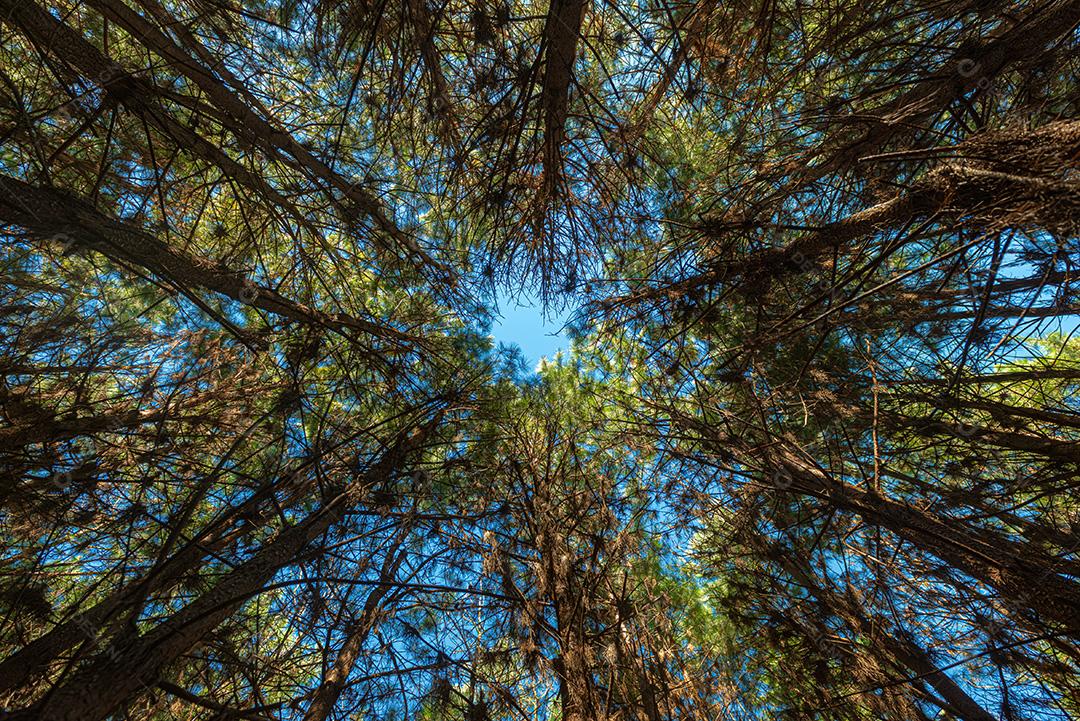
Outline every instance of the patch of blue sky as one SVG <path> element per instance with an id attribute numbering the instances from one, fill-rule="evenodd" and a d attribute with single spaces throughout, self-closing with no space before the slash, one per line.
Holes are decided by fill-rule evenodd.
<path id="1" fill-rule="evenodd" d="M 545 309 L 539 299 L 528 293 L 512 295 L 500 290 L 495 300 L 498 309 L 494 315 L 490 332 L 497 344 L 518 347 L 530 367 L 536 366 L 542 358 L 553 359 L 558 352 L 568 350 L 570 343 L 564 329 L 572 312 L 568 309 L 560 311 L 551 308 Z"/>

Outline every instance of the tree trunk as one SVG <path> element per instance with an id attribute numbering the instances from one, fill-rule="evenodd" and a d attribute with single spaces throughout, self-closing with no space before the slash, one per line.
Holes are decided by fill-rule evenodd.
<path id="1" fill-rule="evenodd" d="M 880 494 L 857 489 L 804 462 L 794 452 L 774 446 L 766 454 L 790 491 L 819 498 L 840 509 L 858 516 L 867 523 L 887 529 L 921 549 L 949 563 L 956 569 L 998 591 L 1003 601 L 1012 608 L 1031 609 L 1046 620 L 1060 624 L 1069 634 L 1080 635 L 1080 585 L 1059 574 L 1057 566 L 1045 561 L 1042 555 L 988 531 L 963 528 L 955 521 L 943 520 L 926 511 L 899 503 Z"/>
<path id="2" fill-rule="evenodd" d="M 51 721 L 92 721 L 108 717 L 134 695 L 153 687 L 166 667 L 199 643 L 204 636 L 231 615 L 302 551 L 304 547 L 323 533 L 363 499 L 369 489 L 398 470 L 409 452 L 417 448 L 432 425 L 407 437 L 403 433 L 361 478 L 301 522 L 284 530 L 251 558 L 229 573 L 209 591 L 148 632 L 129 640 L 120 647 L 106 649 L 33 707 L 10 715 L 10 719 L 39 718 Z"/>
<path id="3" fill-rule="evenodd" d="M 303 324 L 359 331 L 400 344 L 409 344 L 418 340 L 393 328 L 343 314 L 327 314 L 294 301 L 265 286 L 256 285 L 248 278 L 220 264 L 198 259 L 172 248 L 141 228 L 127 221 L 106 216 L 85 200 L 51 187 L 36 187 L 13 177 L 0 175 L 0 221 L 15 224 L 27 229 L 41 239 L 62 238 L 78 247 L 90 248 L 112 259 L 133 265 L 174 283 L 180 288 L 202 288 Z"/>
<path id="4" fill-rule="evenodd" d="M 0 661 L 0 693 L 9 692 L 27 684 L 33 677 L 44 672 L 63 652 L 97 636 L 108 622 L 126 612 L 142 599 L 172 587 L 184 575 L 199 568 L 207 554 L 222 550 L 240 537 L 253 531 L 276 516 L 272 510 L 264 507 L 279 484 L 274 483 L 264 487 L 199 533 L 174 554 L 149 571 L 143 578 L 116 589 L 92 607 L 55 626 L 15 653 Z M 231 528 L 239 519 L 246 525 L 236 529 Z M 282 505 L 290 505 L 286 499 Z"/>
<path id="5" fill-rule="evenodd" d="M 910 640 L 884 631 L 884 626 L 871 621 L 859 606 L 817 582 L 810 571 L 787 554 L 780 552 L 766 552 L 769 559 L 781 565 L 796 582 L 805 587 L 824 608 L 845 620 L 852 629 L 860 633 L 873 643 L 877 642 L 886 654 L 914 673 L 917 677 L 925 679 L 950 706 L 950 710 L 963 721 L 995 721 L 995 717 L 974 700 L 957 684 L 934 664 L 928 653 Z"/>
<path id="6" fill-rule="evenodd" d="M 361 654 L 365 642 L 371 630 L 377 622 L 377 616 L 383 607 L 383 602 L 391 589 L 398 569 L 407 555 L 407 551 L 400 549 L 401 539 L 396 546 L 387 553 L 380 574 L 380 584 L 369 593 L 360 616 L 346 632 L 346 638 L 336 657 L 333 665 L 325 674 L 322 682 L 315 692 L 302 721 L 325 721 L 331 713 L 335 704 L 345 689 L 347 680 Z"/>

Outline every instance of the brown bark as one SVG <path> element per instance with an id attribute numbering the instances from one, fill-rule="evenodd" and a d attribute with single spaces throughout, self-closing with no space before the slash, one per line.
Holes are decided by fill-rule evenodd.
<path id="1" fill-rule="evenodd" d="M 941 113 L 959 98 L 973 91 L 983 79 L 992 80 L 1005 71 L 1039 57 L 1047 46 L 1066 36 L 1080 21 L 1080 3 L 1075 0 L 1056 0 L 1036 8 L 969 48 L 957 49 L 940 68 L 897 98 L 874 109 L 859 110 L 858 118 L 870 124 L 859 138 L 830 148 L 826 143 L 814 153 L 824 159 L 811 166 L 809 158 L 804 159 L 805 170 L 784 186 L 779 195 L 791 193 L 894 142 L 899 138 L 909 136 Z"/>
<path id="2" fill-rule="evenodd" d="M 218 147 L 183 125 L 157 100 L 159 93 L 147 82 L 126 72 L 70 27 L 56 19 L 32 0 L 0 0 L 0 19 L 21 30 L 40 52 L 52 55 L 65 67 L 74 68 L 80 75 L 101 87 L 109 98 L 136 113 L 148 123 L 176 142 L 177 147 L 221 169 L 226 175 L 251 189 L 275 205 L 288 210 L 294 219 L 303 222 L 304 214 L 259 176 L 230 157 Z"/>
<path id="3" fill-rule="evenodd" d="M 377 621 L 385 600 L 392 588 L 397 571 L 407 554 L 406 550 L 400 550 L 400 542 L 386 554 L 380 574 L 380 584 L 369 593 L 359 617 L 346 632 L 346 637 L 331 668 L 327 670 L 320 685 L 315 691 L 302 721 L 325 721 L 330 715 L 337 701 L 346 688 L 346 682 L 362 652 L 364 644 Z"/>
<path id="4" fill-rule="evenodd" d="M 752 251 L 736 258 L 706 259 L 706 269 L 686 279 L 607 302 L 609 306 L 631 305 L 652 300 L 674 298 L 722 283 L 752 283 L 759 278 L 775 279 L 810 269 L 820 260 L 858 240 L 892 228 L 899 229 L 913 221 L 937 216 L 961 219 L 966 226 L 1000 230 L 1011 227 L 1074 233 L 1080 206 L 1080 184 L 1062 177 L 1066 168 L 1075 167 L 1080 140 L 1080 122 L 1062 121 L 1028 133 L 990 133 L 972 138 L 952 150 L 961 157 L 970 156 L 966 162 L 944 162 L 897 196 L 806 233 L 785 245 Z M 698 229 L 710 236 L 733 230 L 753 230 L 762 224 L 744 219 L 732 219 L 705 220 Z M 1027 163 L 1032 174 L 1022 174 L 1003 170 Z M 917 235 L 898 242 L 913 242 Z"/>
<path id="5" fill-rule="evenodd" d="M 913 314 L 910 309 L 900 311 L 896 314 L 898 319 L 914 322 L 943 323 L 961 321 L 969 321 L 980 322 L 985 319 L 1028 319 L 1053 318 L 1077 315 L 1080 305 L 1074 304 L 1039 306 L 990 306 L 976 310 L 941 310 L 933 308 L 920 308 Z M 888 324 L 879 319 L 864 324 L 870 328 L 880 328 Z"/>
<path id="6" fill-rule="evenodd" d="M 115 589 L 87 610 L 75 613 L 0 662 L 0 694 L 26 686 L 36 676 L 43 674 L 66 651 L 90 640 L 89 636 L 103 629 L 107 623 L 131 611 L 134 606 L 153 594 L 167 590 L 187 574 L 198 569 L 207 555 L 227 548 L 239 538 L 252 532 L 276 517 L 270 500 L 286 479 L 266 485 L 205 528 L 173 554 L 161 560 L 140 579 Z M 278 500 L 278 505 L 288 508 L 305 489 L 301 487 L 289 490 L 287 496 Z"/>
<path id="7" fill-rule="evenodd" d="M 994 429 L 972 424 L 949 422 L 933 418 L 927 418 L 882 411 L 877 416 L 884 427 L 897 429 L 910 430 L 923 437 L 932 438 L 943 436 L 969 440 L 974 443 L 1038 455 L 1057 461 L 1075 463 L 1080 462 L 1080 442 L 1070 440 L 1046 437 L 1023 432 Z M 872 419 L 868 414 L 862 414 L 863 419 L 868 422 Z"/>
<path id="8" fill-rule="evenodd" d="M 255 594 L 281 569 L 293 561 L 304 547 L 323 533 L 363 499 L 370 488 L 401 468 L 407 455 L 419 446 L 434 422 L 408 436 L 401 434 L 381 457 L 363 476 L 301 522 L 285 529 L 251 558 L 229 573 L 210 590 L 152 629 L 123 643 L 120 647 L 103 651 L 35 706 L 12 714 L 10 718 L 43 718 L 52 721 L 89 721 L 106 718 L 133 696 L 154 686 L 167 666 L 200 642 L 205 635 L 230 616 L 248 599 Z"/>
<path id="9" fill-rule="evenodd" d="M 984 411 L 1003 425 L 1015 425 L 1021 423 L 1021 419 L 1068 428 L 1080 428 L 1080 414 L 1051 410 L 1044 408 L 1019 406 L 985 400 L 979 400 L 965 397 L 961 400 L 945 401 L 940 395 L 914 394 L 909 398 L 918 402 L 932 405 L 943 410 L 948 410 L 960 407 L 967 409 Z"/>
<path id="10" fill-rule="evenodd" d="M 804 459 L 792 442 L 775 437 L 765 444 L 751 445 L 740 439 L 722 434 L 689 417 L 679 416 L 676 422 L 702 434 L 704 442 L 725 454 L 734 452 L 757 464 L 764 460 L 764 472 L 770 476 L 766 484 L 781 491 L 814 497 L 871 525 L 890 531 L 923 551 L 944 561 L 955 569 L 995 590 L 1010 608 L 1034 611 L 1045 621 L 1058 624 L 1070 635 L 1080 635 L 1080 585 L 1062 574 L 1070 565 L 1050 560 L 1038 551 L 1012 541 L 993 531 L 967 527 L 952 519 L 943 519 L 926 510 L 898 502 L 878 492 L 859 489 L 839 479 Z"/>
<path id="11" fill-rule="evenodd" d="M 357 331 L 398 344 L 413 344 L 417 339 L 393 328 L 345 314 L 327 313 L 308 307 L 282 295 L 272 288 L 257 284 L 221 264 L 193 257 L 171 247 L 133 223 L 104 215 L 85 200 L 52 187 L 37 187 L 13 177 L 0 175 L 0 221 L 21 226 L 40 239 L 64 237 L 76 247 L 89 248 L 115 260 L 143 269 L 182 288 L 202 288 L 297 322 L 336 329 Z"/>
<path id="12" fill-rule="evenodd" d="M 913 380 L 884 380 L 882 384 L 889 385 L 980 385 L 1018 383 L 1024 383 L 1036 381 L 1080 381 L 1080 368 L 1042 367 L 1032 367 L 1019 370 L 991 373 L 974 376 L 962 376 L 956 379 L 946 378 L 933 378 Z"/>
<path id="13" fill-rule="evenodd" d="M 1040 554 L 989 531 L 966 528 L 954 521 L 941 519 L 927 511 L 898 502 L 879 493 L 857 489 L 805 462 L 795 453 L 780 446 L 759 450 L 776 471 L 790 481 L 789 491 L 817 497 L 839 509 L 857 516 L 865 522 L 888 530 L 998 592 L 1004 602 L 1012 607 L 1030 609 L 1047 621 L 1059 624 L 1071 635 L 1080 634 L 1080 585 L 1060 574 L 1058 565 L 1045 560 Z"/>
<path id="14" fill-rule="evenodd" d="M 808 590 L 815 599 L 829 612 L 843 618 L 853 630 L 865 636 L 871 643 L 870 648 L 881 648 L 891 658 L 914 673 L 917 678 L 925 679 L 949 705 L 951 711 L 964 721 L 995 721 L 995 717 L 974 700 L 954 681 L 937 667 L 926 651 L 904 636 L 886 631 L 883 623 L 872 621 L 858 604 L 825 587 L 813 578 L 811 572 L 786 553 L 770 552 L 767 557 L 780 564 L 793 579 Z"/>
<path id="15" fill-rule="evenodd" d="M 882 641 L 886 651 L 914 673 L 928 682 L 948 705 L 945 709 L 964 721 L 997 721 L 996 717 L 971 698 L 962 688 L 938 667 L 924 650 L 908 639 L 883 633 L 877 636 Z M 865 633 L 871 631 L 873 625 L 868 619 L 862 618 Z"/>
<path id="16" fill-rule="evenodd" d="M 542 519 L 541 525 L 544 541 L 539 550 L 545 562 L 547 599 L 554 611 L 556 640 L 558 648 L 553 664 L 558 686 L 562 717 L 568 721 L 591 721 L 597 717 L 597 703 L 595 686 L 589 665 L 585 623 L 585 590 L 580 587 L 571 565 L 562 561 L 572 553 L 562 535 L 564 529 L 559 528 L 548 519 Z"/>
<path id="17" fill-rule="evenodd" d="M 544 119 L 543 166 L 545 202 L 555 195 L 562 172 L 562 145 L 565 135 L 565 124 L 568 112 L 569 90 L 572 80 L 582 22 L 587 5 L 585 0 L 552 0 L 544 27 L 545 53 L 545 67 L 541 97 Z"/>
<path id="18" fill-rule="evenodd" d="M 765 275 L 775 278 L 797 272 L 828 251 L 850 241 L 898 224 L 918 213 L 930 212 L 933 208 L 931 193 L 913 192 L 899 195 L 806 234 L 786 245 L 758 250 L 737 259 L 710 260 L 706 270 L 682 280 L 657 288 L 644 290 L 637 293 L 605 302 L 607 306 L 633 305 L 651 300 L 677 298 L 726 281 Z M 708 234 L 733 227 L 730 223 L 706 223 L 703 228 Z"/>
<path id="19" fill-rule="evenodd" d="M 194 82 L 225 115 L 229 130 L 255 147 L 259 148 L 270 157 L 286 162 L 341 193 L 359 210 L 370 217 L 380 231 L 408 253 L 412 254 L 425 265 L 434 266 L 434 261 L 421 250 L 412 239 L 400 230 L 386 214 L 379 200 L 365 189 L 341 176 L 297 141 L 290 133 L 274 125 L 243 102 L 240 97 L 218 82 L 213 73 L 148 21 L 119 0 L 91 0 L 91 4 L 106 17 L 123 27 L 140 43 L 167 61 L 174 70 Z"/>
<path id="20" fill-rule="evenodd" d="M 59 417 L 50 415 L 46 417 L 33 417 L 4 428 L 0 428 L 0 453 L 13 451 L 33 443 L 54 443 L 81 436 L 113 430 L 136 427 L 144 424 L 157 422 L 167 417 L 164 412 L 155 410 L 145 411 L 130 410 L 107 412 L 91 416 Z"/>
<path id="21" fill-rule="evenodd" d="M 429 11 L 425 0 L 408 0 L 409 13 L 414 27 L 413 34 L 415 43 L 422 59 L 431 87 L 433 110 L 439 120 L 443 135 L 443 140 L 456 149 L 460 143 L 460 136 L 454 118 L 454 108 L 448 84 L 442 70 L 441 60 L 434 42 L 434 29 Z"/>

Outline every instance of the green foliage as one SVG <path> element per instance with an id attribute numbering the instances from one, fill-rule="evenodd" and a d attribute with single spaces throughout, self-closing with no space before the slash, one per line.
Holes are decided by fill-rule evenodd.
<path id="1" fill-rule="evenodd" d="M 0 704 L 17 718 L 506 720 L 1078 718 L 1080 343 L 1077 339 L 1077 4 L 968 2 L 748 3 L 367 0 L 209 3 L 191 0 L 0 1 L 0 650 Z M 566 348 L 531 369 L 518 349 L 496 348 L 488 334 L 496 306 L 524 295 L 572 314 Z"/>

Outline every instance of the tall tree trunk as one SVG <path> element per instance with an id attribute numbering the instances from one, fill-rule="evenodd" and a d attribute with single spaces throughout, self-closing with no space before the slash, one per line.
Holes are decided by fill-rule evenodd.
<path id="1" fill-rule="evenodd" d="M 583 19 L 587 6 L 586 0 L 551 0 L 544 28 L 544 39 L 546 43 L 544 74 L 541 95 L 544 125 L 543 148 L 543 179 L 542 183 L 543 203 L 550 202 L 557 190 L 562 174 L 562 153 L 561 148 L 565 134 L 565 124 L 568 112 L 569 93 Z"/>
<path id="2" fill-rule="evenodd" d="M 50 413 L 43 416 L 34 416 L 5 428 L 0 428 L 0 453 L 10 452 L 31 444 L 44 443 L 55 443 L 81 436 L 139 426 L 168 419 L 167 412 L 159 410 L 110 411 L 95 415 L 63 418 Z"/>
<path id="3" fill-rule="evenodd" d="M 432 426 L 432 422 L 408 436 L 401 434 L 381 457 L 363 476 L 301 522 L 284 530 L 251 558 L 229 573 L 209 591 L 146 633 L 129 640 L 118 648 L 103 651 L 35 706 L 0 718 L 17 719 L 39 718 L 54 721 L 92 721 L 106 718 L 133 696 L 154 686 L 165 668 L 200 642 L 206 634 L 230 616 L 283 568 L 295 559 L 305 546 L 325 532 L 347 512 L 363 500 L 369 489 L 399 471 L 409 453 L 417 448 Z"/>
<path id="4" fill-rule="evenodd" d="M 399 344 L 410 344 L 418 340 L 391 327 L 348 315 L 324 313 L 288 298 L 269 287 L 256 285 L 248 278 L 220 264 L 198 259 L 171 247 L 141 228 L 127 221 L 105 215 L 87 201 L 51 187 L 37 187 L 13 177 L 0 174 L 0 221 L 20 225 L 42 239 L 65 237 L 77 247 L 86 247 L 113 259 L 144 269 L 159 277 L 173 282 L 181 289 L 205 289 L 303 324 L 358 331 Z"/>
<path id="5" fill-rule="evenodd" d="M 1048 559 L 1041 553 L 988 530 L 962 527 L 957 521 L 942 519 L 924 510 L 900 503 L 879 493 L 857 489 L 806 461 L 790 441 L 775 437 L 768 443 L 752 446 L 740 439 L 722 434 L 696 420 L 677 415 L 678 422 L 703 434 L 705 443 L 725 455 L 733 451 L 753 462 L 765 460 L 767 483 L 782 492 L 800 494 L 818 498 L 838 509 L 859 517 L 868 524 L 889 530 L 918 548 L 950 564 L 955 569 L 996 590 L 1010 608 L 1034 611 L 1045 620 L 1060 624 L 1069 635 L 1080 636 L 1080 585 L 1060 573 L 1061 565 Z"/>
<path id="6" fill-rule="evenodd" d="M 944 421 L 939 419 L 914 416 L 893 412 L 880 411 L 878 417 L 881 424 L 886 428 L 909 430 L 921 436 L 929 438 L 951 437 L 970 441 L 975 444 L 991 446 L 1008 450 L 1036 455 L 1059 462 L 1080 463 L 1080 442 L 1055 438 L 1049 438 L 1019 431 L 999 430 L 971 424 Z M 870 415 L 862 411 L 861 416 L 864 421 L 873 421 Z"/>
<path id="7" fill-rule="evenodd" d="M 35 639 L 15 653 L 0 661 L 0 693 L 16 690 L 43 672 L 67 650 L 96 637 L 109 621 L 127 612 L 142 599 L 170 588 L 186 574 L 197 569 L 208 554 L 224 549 L 237 539 L 257 529 L 277 515 L 266 505 L 280 484 L 274 483 L 262 488 L 197 534 L 175 553 L 156 565 L 142 578 L 116 589 L 89 609 L 79 612 Z M 288 498 L 278 502 L 287 507 L 291 504 Z M 239 528 L 232 528 L 239 519 L 244 525 Z M 289 495 L 295 496 L 301 489 L 294 489 Z"/>
<path id="8" fill-rule="evenodd" d="M 378 622 L 378 616 L 391 589 L 398 570 L 407 555 L 407 550 L 400 550 L 403 535 L 394 547 L 387 552 L 380 573 L 379 584 L 369 593 L 359 618 L 347 629 L 345 640 L 338 652 L 333 665 L 326 672 L 321 683 L 314 693 L 302 721 L 325 721 L 331 713 L 337 701 L 346 688 L 347 679 L 359 658 L 371 630 Z"/>
<path id="9" fill-rule="evenodd" d="M 290 215 L 299 222 L 304 223 L 304 214 L 260 176 L 232 158 L 219 147 L 209 142 L 176 119 L 158 100 L 159 93 L 147 82 L 125 72 L 80 34 L 31 0 L 0 0 L 0 19 L 22 31 L 41 53 L 55 57 L 64 67 L 75 68 L 80 75 L 103 89 L 109 98 L 138 113 L 147 123 L 175 141 L 183 150 L 221 169 L 226 176 L 235 179 L 278 207 L 287 209 Z"/>
<path id="10" fill-rule="evenodd" d="M 567 542 L 560 534 L 564 529 L 556 528 L 553 524 L 544 530 L 545 545 L 540 549 L 544 557 L 548 581 L 546 585 L 549 602 L 554 611 L 556 639 L 558 649 L 553 664 L 558 683 L 562 717 L 568 721 L 592 721 L 596 718 L 597 702 L 593 679 L 589 663 L 585 623 L 585 593 L 575 577 L 573 567 L 567 559 L 572 558 Z"/>
<path id="11" fill-rule="evenodd" d="M 988 531 L 964 528 L 955 521 L 941 519 L 926 511 L 900 503 L 881 494 L 857 489 L 808 464 L 789 449 L 774 444 L 765 454 L 789 491 L 817 497 L 839 509 L 857 516 L 869 524 L 887 529 L 921 549 L 949 563 L 956 569 L 998 591 L 1003 601 L 1013 608 L 1030 609 L 1046 620 L 1060 624 L 1069 634 L 1080 635 L 1080 585 L 1060 574 L 1057 566 L 1048 561 L 1039 553 Z"/>
<path id="12" fill-rule="evenodd" d="M 884 630 L 885 626 L 870 619 L 859 605 L 818 583 L 809 569 L 786 553 L 773 549 L 766 552 L 769 559 L 780 565 L 798 583 L 807 589 L 827 611 L 844 619 L 852 629 L 865 636 L 871 643 L 871 648 L 877 648 L 876 643 L 889 656 L 920 678 L 925 679 L 949 705 L 952 712 L 963 721 L 995 721 L 994 716 L 974 700 L 957 684 L 934 664 L 928 653 L 909 639 Z M 763 546 L 759 539 L 755 545 Z"/>
<path id="13" fill-rule="evenodd" d="M 272 123 L 242 101 L 241 97 L 216 79 L 213 72 L 151 23 L 119 0 L 91 0 L 90 4 L 105 16 L 127 30 L 134 39 L 166 60 L 174 70 L 194 82 L 224 114 L 221 119 L 232 132 L 271 157 L 289 163 L 348 198 L 355 209 L 367 215 L 384 236 L 392 240 L 424 266 L 434 266 L 435 262 L 421 250 L 414 240 L 402 231 L 387 214 L 378 198 L 359 184 L 343 177 L 305 147 L 290 134 Z M 205 51 L 194 36 L 188 36 L 198 49 Z"/>

